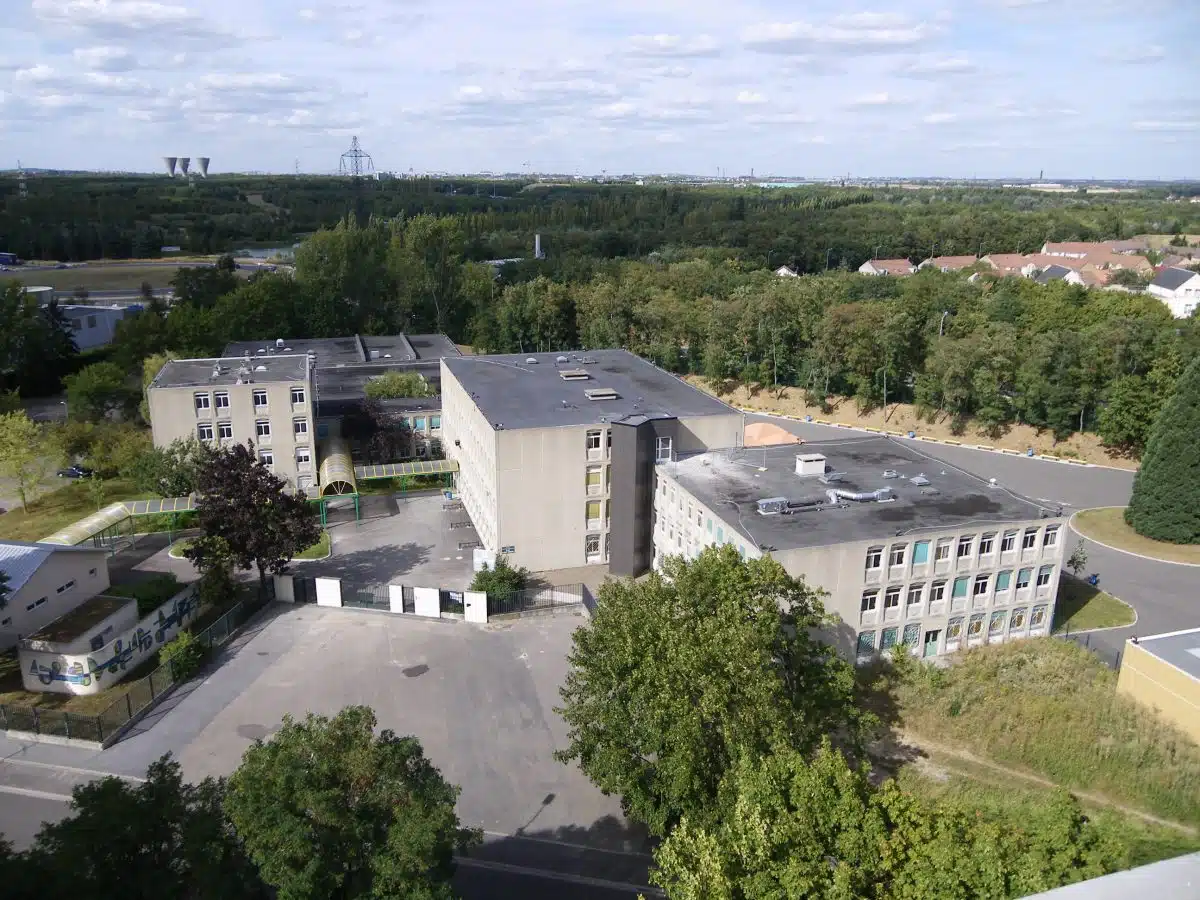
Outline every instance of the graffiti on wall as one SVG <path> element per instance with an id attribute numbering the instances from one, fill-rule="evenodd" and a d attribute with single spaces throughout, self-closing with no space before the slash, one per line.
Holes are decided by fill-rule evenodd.
<path id="1" fill-rule="evenodd" d="M 198 593 L 193 587 L 182 592 L 145 618 L 127 632 L 92 655 L 84 657 L 38 653 L 22 649 L 21 653 L 26 689 L 73 693 L 95 693 L 116 682 L 162 645 L 174 638 L 180 629 L 195 619 L 199 612 L 200 603 Z"/>

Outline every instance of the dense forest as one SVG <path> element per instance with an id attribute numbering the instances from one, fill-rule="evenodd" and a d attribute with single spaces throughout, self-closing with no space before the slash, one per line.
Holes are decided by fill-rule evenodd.
<path id="1" fill-rule="evenodd" d="M 781 188 L 577 183 L 573 184 L 421 178 L 354 181 L 327 177 L 244 176 L 187 181 L 145 176 L 45 176 L 27 179 L 27 197 L 21 198 L 16 178 L 0 179 L 0 249 L 31 259 L 78 261 L 100 258 L 154 257 L 168 244 L 192 253 L 227 253 L 252 242 L 286 243 L 352 215 L 363 225 L 371 217 L 388 219 L 426 214 L 455 217 L 463 236 L 463 255 L 471 261 L 528 255 L 536 232 L 556 264 L 571 272 L 589 260 L 642 256 L 674 246 L 722 247 L 749 264 L 788 264 L 803 272 L 856 267 L 870 257 L 1030 252 L 1046 241 L 1129 237 L 1135 234 L 1200 231 L 1200 206 L 1166 200 L 1168 189 L 1126 194 L 1060 194 L 964 187 L 847 189 L 828 187 Z"/>

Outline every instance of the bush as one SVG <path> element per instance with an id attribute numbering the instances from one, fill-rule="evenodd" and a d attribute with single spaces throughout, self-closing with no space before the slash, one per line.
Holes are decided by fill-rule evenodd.
<path id="1" fill-rule="evenodd" d="M 1200 468 L 1200 385 L 1200 356 L 1197 356 L 1177 381 L 1174 393 L 1161 410 L 1151 433 L 1140 468 L 1135 478 L 1130 503 L 1125 513 L 1125 521 L 1139 534 L 1152 539 L 1181 544 L 1200 544 L 1200 480 L 1195 477 Z"/>
<path id="2" fill-rule="evenodd" d="M 529 573 L 525 567 L 512 568 L 505 556 L 498 556 L 493 567 L 485 565 L 482 570 L 476 573 L 469 589 L 473 591 L 484 592 L 490 597 L 500 597 L 524 589 L 528 581 Z"/>
<path id="3" fill-rule="evenodd" d="M 186 681 L 198 672 L 204 660 L 206 649 L 192 634 L 190 630 L 183 630 L 177 636 L 162 647 L 159 652 L 159 659 L 161 664 L 170 666 L 173 677 L 176 681 Z"/>
<path id="4" fill-rule="evenodd" d="M 433 391 L 423 377 L 417 373 L 392 370 L 369 380 L 364 388 L 366 397 L 376 400 L 431 396 Z"/>

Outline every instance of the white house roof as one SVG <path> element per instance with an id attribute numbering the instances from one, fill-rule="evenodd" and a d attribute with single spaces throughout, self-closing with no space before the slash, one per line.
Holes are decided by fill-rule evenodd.
<path id="1" fill-rule="evenodd" d="M 0 541 L 0 568 L 8 577 L 7 589 L 10 595 L 15 594 L 53 554 L 63 552 L 89 552 L 102 553 L 107 552 L 96 548 L 84 547 L 65 547 L 18 541 Z"/>

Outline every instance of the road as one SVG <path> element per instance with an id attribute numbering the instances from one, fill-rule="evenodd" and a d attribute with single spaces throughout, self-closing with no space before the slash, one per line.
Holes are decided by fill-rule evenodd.
<path id="1" fill-rule="evenodd" d="M 1135 607 L 1139 621 L 1132 627 L 1090 633 L 1080 639 L 1113 665 L 1127 638 L 1200 626 L 1200 613 L 1194 601 L 1200 570 L 1192 567 L 1155 561 L 1116 551 L 1085 541 L 1088 558 L 1087 570 L 1101 575 L 1101 587 Z M 948 463 L 986 480 L 994 478 L 1002 485 L 1030 498 L 1062 505 L 1066 514 L 1088 508 L 1126 505 L 1131 493 L 1134 473 L 1128 470 L 1080 466 L 939 444 L 901 439 L 907 448 L 929 456 L 932 461 Z M 809 441 L 853 440 L 869 433 L 759 415 L 747 415 L 747 422 L 771 422 Z M 1071 549 L 1079 538 L 1077 534 L 1071 541 Z"/>

